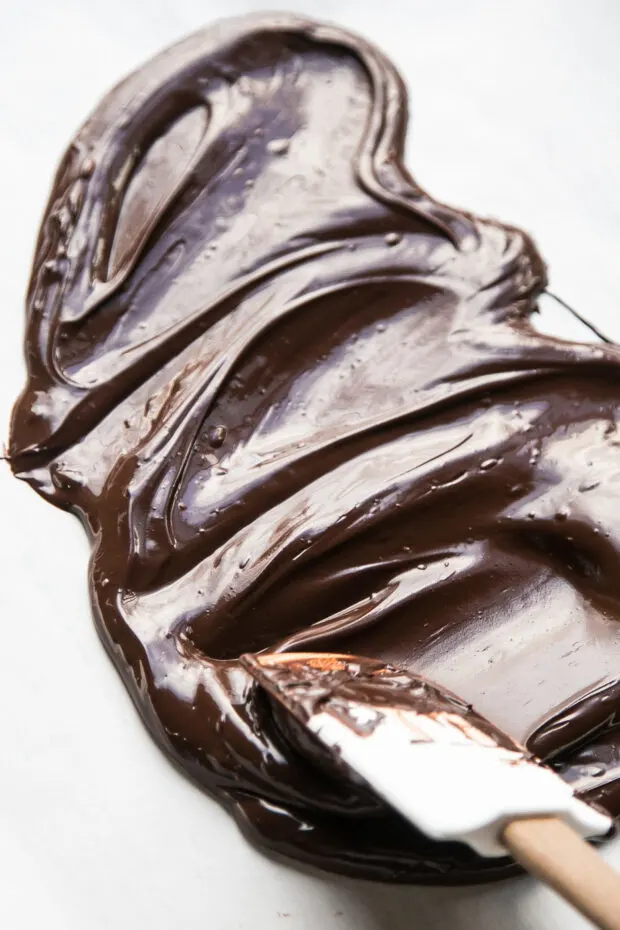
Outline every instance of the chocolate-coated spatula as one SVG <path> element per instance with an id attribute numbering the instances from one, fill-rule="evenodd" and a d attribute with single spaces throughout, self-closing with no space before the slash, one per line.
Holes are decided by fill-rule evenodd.
<path id="1" fill-rule="evenodd" d="M 309 731 L 350 780 L 367 785 L 425 834 L 436 840 L 465 842 L 481 855 L 489 857 L 511 855 L 529 871 L 546 882 L 602 930 L 620 930 L 620 878 L 584 839 L 608 834 L 613 825 L 609 817 L 577 798 L 567 783 L 460 699 L 425 679 L 377 661 L 349 655 L 300 653 L 243 656 L 243 663 L 266 693 Z"/>

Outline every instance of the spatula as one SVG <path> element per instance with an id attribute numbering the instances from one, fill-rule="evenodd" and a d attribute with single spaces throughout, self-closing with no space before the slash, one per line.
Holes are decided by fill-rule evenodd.
<path id="1" fill-rule="evenodd" d="M 525 749 L 451 693 L 428 680 L 397 667 L 361 657 L 321 653 L 244 655 L 243 663 L 281 712 L 282 708 L 306 728 L 348 779 L 368 786 L 426 835 L 438 841 L 463 841 L 484 857 L 513 856 L 523 867 L 547 883 L 602 930 L 620 930 L 620 877 L 585 840 L 602 836 L 613 830 L 610 817 L 576 797 L 569 785 Z"/>

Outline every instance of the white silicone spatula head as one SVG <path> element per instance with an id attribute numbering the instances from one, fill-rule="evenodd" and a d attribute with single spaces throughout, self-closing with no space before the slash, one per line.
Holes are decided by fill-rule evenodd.
<path id="1" fill-rule="evenodd" d="M 424 679 L 400 669 L 373 660 L 327 654 L 275 654 L 243 659 L 263 688 L 301 722 L 353 777 L 361 778 L 421 831 L 436 840 L 465 842 L 483 857 L 508 855 L 501 837 L 503 827 L 513 818 L 549 815 L 559 816 L 584 838 L 607 834 L 612 826 L 610 818 L 576 798 L 566 782 L 455 696 Z"/>
<path id="2" fill-rule="evenodd" d="M 485 857 L 513 855 L 531 871 L 547 881 L 604 930 L 620 930 L 620 879 L 581 839 L 605 835 L 613 828 L 611 819 L 575 796 L 569 784 L 456 696 L 425 679 L 377 661 L 349 655 L 303 653 L 243 656 L 245 666 L 280 708 L 285 708 L 320 744 L 349 779 L 365 783 L 422 832 L 438 841 L 462 841 Z M 547 840 L 555 844 L 552 857 Z"/>

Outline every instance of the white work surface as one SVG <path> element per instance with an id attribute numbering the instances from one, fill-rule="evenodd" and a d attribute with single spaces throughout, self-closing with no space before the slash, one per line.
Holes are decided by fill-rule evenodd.
<path id="1" fill-rule="evenodd" d="M 45 503 L 3 467 L 0 474 L 2 569 L 2 656 L 0 684 L 0 926 L 9 930 L 332 930 L 576 930 L 586 925 L 552 894 L 527 878 L 486 886 L 457 889 L 400 888 L 311 875 L 269 860 L 248 845 L 225 813 L 174 770 L 147 735 L 93 629 L 86 587 L 87 542 L 78 522 Z M 620 4 L 614 0 L 399 0 L 308 0 L 288 3 L 289 8 L 355 28 L 379 44 L 402 70 L 410 89 L 412 117 L 407 160 L 417 180 L 438 198 L 521 225 L 531 231 L 550 266 L 551 288 L 615 337 L 620 339 Z M 22 384 L 23 299 L 36 233 L 56 162 L 78 126 L 108 86 L 168 43 L 218 17 L 260 9 L 261 3 L 226 0 L 0 0 L 0 234 L 2 323 L 0 397 L 3 436 L 7 436 L 8 412 Z M 620 868 L 620 844 L 608 845 L 604 854 Z M 568 338 L 576 330 L 553 311 Z"/>

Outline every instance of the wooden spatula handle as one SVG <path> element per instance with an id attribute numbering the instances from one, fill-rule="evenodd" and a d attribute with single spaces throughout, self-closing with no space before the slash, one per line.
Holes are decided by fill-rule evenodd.
<path id="1" fill-rule="evenodd" d="M 602 930 L 620 930 L 620 874 L 613 870 L 598 853 L 563 821 L 555 816 L 514 820 L 503 830 L 503 840 L 515 859 L 529 872 L 545 882 L 569 902 L 584 916 Z"/>

